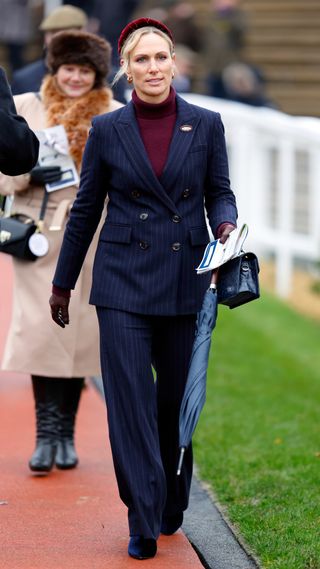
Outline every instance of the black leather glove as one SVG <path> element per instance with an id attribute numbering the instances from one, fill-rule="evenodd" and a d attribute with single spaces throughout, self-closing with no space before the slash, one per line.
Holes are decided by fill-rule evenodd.
<path id="1" fill-rule="evenodd" d="M 30 182 L 31 183 L 39 185 L 44 185 L 48 183 L 52 183 L 60 180 L 62 176 L 62 172 L 60 166 L 45 166 L 47 167 L 40 166 L 36 166 L 31 170 L 30 175 L 31 175 Z"/>
<path id="2" fill-rule="evenodd" d="M 231 224 L 227 223 L 225 224 L 223 224 L 223 229 L 220 235 L 219 234 L 219 239 L 222 244 L 224 244 L 228 238 L 230 233 L 235 229 L 235 226 Z"/>
<path id="3" fill-rule="evenodd" d="M 55 294 L 52 294 L 49 300 L 51 310 L 51 314 L 52 318 L 56 324 L 63 328 L 69 324 L 69 311 L 68 309 L 70 301 L 70 298 L 59 296 Z"/>

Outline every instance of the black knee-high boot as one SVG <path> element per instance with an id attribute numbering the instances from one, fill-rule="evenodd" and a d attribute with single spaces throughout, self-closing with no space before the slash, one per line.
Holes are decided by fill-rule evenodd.
<path id="1" fill-rule="evenodd" d="M 59 437 L 55 462 L 58 469 L 68 469 L 75 468 L 78 463 L 78 459 L 74 444 L 74 433 L 76 416 L 84 383 L 84 378 L 69 378 L 61 380 L 61 395 L 59 413 Z"/>
<path id="2" fill-rule="evenodd" d="M 29 466 L 32 471 L 41 472 L 49 472 L 52 468 L 54 463 L 58 434 L 59 409 L 60 389 L 59 381 L 54 378 L 50 378 L 32 375 L 32 383 L 35 403 L 36 419 L 36 448 L 29 462 Z"/>

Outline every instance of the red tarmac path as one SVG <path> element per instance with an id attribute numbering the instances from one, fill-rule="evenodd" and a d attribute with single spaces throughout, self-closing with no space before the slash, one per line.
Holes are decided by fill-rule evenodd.
<path id="1" fill-rule="evenodd" d="M 35 476 L 29 471 L 27 463 L 34 446 L 34 421 L 33 404 L 30 381 L 27 376 L 0 372 L 0 569 L 128 569 L 141 566 L 145 569 L 199 569 L 203 566 L 181 530 L 173 536 L 159 538 L 157 555 L 154 559 L 141 562 L 127 557 L 128 535 L 126 509 L 119 498 L 114 475 L 109 445 L 104 404 L 94 387 L 90 386 L 83 392 L 77 424 L 76 440 L 80 463 L 77 469 L 65 472 L 55 469 L 47 476 Z M 0 258 L 0 357 L 2 352 L 11 309 L 11 271 L 10 258 L 2 254 Z"/>

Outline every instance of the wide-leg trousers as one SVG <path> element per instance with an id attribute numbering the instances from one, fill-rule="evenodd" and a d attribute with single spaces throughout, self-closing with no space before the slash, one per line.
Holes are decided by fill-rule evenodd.
<path id="1" fill-rule="evenodd" d="M 181 476 L 176 475 L 179 453 L 179 412 L 186 381 L 195 332 L 196 315 L 162 316 L 143 315 L 97 306 L 100 334 L 101 367 L 107 408 L 110 441 L 120 497 L 128 509 L 129 533 L 155 539 L 159 537 L 162 516 L 177 513 L 187 508 L 192 474 L 192 446 L 188 448 L 185 455 Z"/>

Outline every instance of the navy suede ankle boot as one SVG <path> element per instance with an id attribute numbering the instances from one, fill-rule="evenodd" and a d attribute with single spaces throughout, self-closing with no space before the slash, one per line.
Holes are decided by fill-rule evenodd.
<path id="1" fill-rule="evenodd" d="M 179 513 L 172 515 L 163 515 L 161 527 L 161 533 L 165 535 L 171 535 L 175 533 L 180 527 L 182 525 L 183 519 L 183 512 L 179 512 Z"/>
<path id="2" fill-rule="evenodd" d="M 128 549 L 128 555 L 136 559 L 142 560 L 154 557 L 157 551 L 157 543 L 155 539 L 147 538 L 140 536 L 131 536 L 130 539 Z"/>

